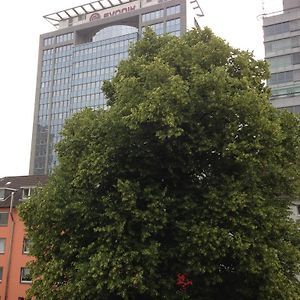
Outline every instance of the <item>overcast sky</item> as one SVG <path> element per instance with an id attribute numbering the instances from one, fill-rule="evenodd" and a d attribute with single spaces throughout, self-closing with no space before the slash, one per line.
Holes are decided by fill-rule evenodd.
<path id="1" fill-rule="evenodd" d="M 38 51 L 38 43 L 40 34 L 54 30 L 53 26 L 41 17 L 48 14 L 79 5 L 87 3 L 89 0 L 54 0 L 46 1 L 26 0 L 17 0 L 15 1 L 4 1 L 1 5 L 0 32 L 1 36 L 0 61 L 1 82 L 0 113 L 0 177 L 24 175 L 28 175 L 33 117 Z M 262 26 L 261 16 L 264 6 L 266 12 L 281 10 L 281 0 L 198 0 L 205 15 L 199 23 L 203 26 L 208 26 L 218 35 L 228 41 L 231 45 L 245 50 L 254 51 L 255 56 L 262 60 L 264 56 Z"/>

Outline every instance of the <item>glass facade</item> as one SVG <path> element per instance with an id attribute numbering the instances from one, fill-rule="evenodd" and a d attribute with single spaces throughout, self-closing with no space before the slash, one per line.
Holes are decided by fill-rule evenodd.
<path id="1" fill-rule="evenodd" d="M 83 32 L 76 32 L 69 23 L 68 32 L 55 31 L 52 36 L 47 35 L 42 41 L 42 54 L 40 58 L 39 91 L 36 100 L 36 112 L 31 161 L 30 174 L 48 174 L 58 162 L 55 152 L 55 145 L 61 138 L 60 133 L 66 119 L 76 112 L 88 107 L 95 109 L 100 108 L 106 109 L 106 102 L 102 90 L 103 81 L 111 79 L 120 61 L 127 58 L 130 45 L 140 37 L 139 28 L 143 30 L 145 26 L 151 27 L 157 35 L 168 33 L 178 36 L 181 34 L 182 18 L 186 16 L 182 14 L 183 5 L 169 1 L 161 4 L 159 9 L 147 10 L 147 12 L 138 14 L 130 26 L 122 22 L 104 25 L 98 28 L 93 23 Z M 143 23 L 139 27 L 139 19 Z"/>
<path id="2" fill-rule="evenodd" d="M 97 108 L 101 107 L 105 109 L 105 102 L 103 93 L 101 87 L 104 80 L 111 79 L 114 73 L 116 67 L 121 60 L 127 58 L 129 47 L 131 43 L 136 41 L 138 37 L 138 28 L 122 25 L 115 25 L 99 30 L 92 38 L 91 42 L 76 45 L 72 44 L 66 45 L 52 49 L 48 49 L 43 52 L 38 122 L 36 139 L 35 162 L 35 174 L 44 174 L 46 169 L 51 170 L 57 163 L 57 158 L 54 149 L 55 144 L 60 140 L 60 132 L 66 119 L 75 112 L 79 111 L 86 107 Z M 72 39 L 73 34 L 65 34 L 57 37 L 57 42 L 67 41 L 67 39 Z"/>
<path id="3" fill-rule="evenodd" d="M 265 56 L 270 68 L 270 79 L 267 81 L 272 93 L 271 100 L 272 104 L 277 108 L 286 108 L 290 111 L 299 113 L 300 101 L 300 36 L 299 32 L 300 26 L 300 20 L 299 16 L 300 10 L 299 6 L 293 6 L 296 2 L 292 5 L 292 1 L 288 0 L 283 0 L 283 12 L 279 14 L 272 14 L 264 16 L 263 21 Z M 293 7 L 293 9 L 287 8 L 289 7 Z"/>

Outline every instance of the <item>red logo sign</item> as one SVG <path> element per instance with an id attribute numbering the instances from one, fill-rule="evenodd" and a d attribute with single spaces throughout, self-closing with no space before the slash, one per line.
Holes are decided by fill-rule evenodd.
<path id="1" fill-rule="evenodd" d="M 90 19 L 88 20 L 93 21 L 101 19 L 101 17 L 99 13 L 93 13 L 90 17 Z"/>

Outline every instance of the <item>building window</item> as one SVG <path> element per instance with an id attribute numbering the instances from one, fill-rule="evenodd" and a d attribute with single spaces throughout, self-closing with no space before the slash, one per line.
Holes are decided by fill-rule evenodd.
<path id="1" fill-rule="evenodd" d="M 266 54 L 273 53 L 271 52 L 279 51 L 287 49 L 291 49 L 293 47 L 298 47 L 299 43 L 299 39 L 298 37 L 294 37 L 292 38 L 280 39 L 280 40 L 265 42 L 265 48 Z"/>
<path id="2" fill-rule="evenodd" d="M 3 267 L 0 267 L 0 283 L 2 281 L 3 273 Z"/>
<path id="3" fill-rule="evenodd" d="M 45 38 L 44 41 L 44 46 L 48 46 L 53 44 L 54 42 L 54 37 L 49 37 L 51 38 Z"/>
<path id="4" fill-rule="evenodd" d="M 167 15 L 168 16 L 180 13 L 180 5 L 175 5 L 177 6 L 168 7 L 166 11 Z"/>
<path id="5" fill-rule="evenodd" d="M 164 32 L 164 24 L 162 23 L 158 23 L 154 24 L 147 26 L 149 27 L 154 31 L 156 35 L 162 35 Z M 144 31 L 146 27 L 143 27 L 142 30 Z"/>
<path id="6" fill-rule="evenodd" d="M 5 245 L 6 239 L 4 238 L 0 238 L 0 254 L 4 254 L 5 252 Z"/>
<path id="7" fill-rule="evenodd" d="M 275 73 L 271 74 L 271 78 L 269 79 L 269 83 L 270 85 L 274 84 L 278 84 L 288 82 L 292 82 L 293 80 L 293 71 L 289 71 L 285 72 Z"/>
<path id="8" fill-rule="evenodd" d="M 25 267 L 21 268 L 21 270 L 20 279 L 21 283 L 30 283 L 32 282 L 32 278 L 30 274 L 30 269 L 26 267 Z"/>
<path id="9" fill-rule="evenodd" d="M 0 212 L 0 226 L 7 226 L 8 224 L 8 212 Z"/>
<path id="10" fill-rule="evenodd" d="M 0 200 L 4 200 L 5 194 L 5 189 L 0 189 Z"/>
<path id="11" fill-rule="evenodd" d="M 284 23 L 280 23 L 267 26 L 264 27 L 264 34 L 265 36 L 269 36 L 279 34 L 285 33 L 290 31 L 290 26 L 289 22 L 282 22 Z"/>
<path id="12" fill-rule="evenodd" d="M 120 45 L 116 45 L 114 46 L 119 46 L 121 51 L 119 52 L 123 52 L 128 49 L 128 45 L 126 45 L 126 41 L 124 40 L 126 38 L 125 35 L 136 34 L 138 33 L 138 29 L 135 27 L 124 25 L 114 25 L 102 29 L 97 32 L 96 33 L 92 38 L 92 42 L 103 41 L 109 39 L 115 38 L 119 39 L 119 41 Z M 103 57 L 109 55 L 109 45 L 101 47 L 101 51 Z M 122 36 L 125 36 L 123 40 Z M 84 67 L 88 67 L 85 64 Z"/>
<path id="13" fill-rule="evenodd" d="M 178 36 L 180 35 L 180 29 L 181 27 L 180 22 L 180 18 L 175 19 L 169 20 L 166 23 L 166 31 L 167 33 L 171 33 Z"/>
<path id="14" fill-rule="evenodd" d="M 33 188 L 22 188 L 22 199 L 26 199 L 30 198 L 31 194 L 32 194 Z"/>
<path id="15" fill-rule="evenodd" d="M 270 65 L 271 70 L 273 70 L 279 68 L 288 67 L 292 65 L 292 55 L 282 55 L 284 56 L 280 56 L 267 59 L 267 61 Z"/>
<path id="16" fill-rule="evenodd" d="M 68 41 L 73 39 L 74 38 L 74 34 L 72 32 L 70 33 L 65 34 L 61 35 L 58 35 L 56 38 L 56 43 L 60 43 Z M 73 20 L 73 19 L 69 19 L 69 23 L 74 21 Z"/>
<path id="17" fill-rule="evenodd" d="M 292 61 L 293 65 L 298 64 L 300 64 L 300 52 L 295 52 L 297 53 L 293 53 L 292 56 Z"/>
<path id="18" fill-rule="evenodd" d="M 24 238 L 23 243 L 23 254 L 29 254 L 30 244 L 30 240 L 26 238 Z"/>
<path id="19" fill-rule="evenodd" d="M 152 28 L 153 31 L 158 35 L 162 35 L 164 30 L 163 23 L 156 23 L 158 24 L 151 25 L 150 28 Z"/>
<path id="20" fill-rule="evenodd" d="M 142 22 L 145 22 L 160 18 L 162 18 L 164 13 L 163 9 L 160 10 L 154 11 L 153 11 L 142 15 Z"/>
<path id="21" fill-rule="evenodd" d="M 25 300 L 25 298 L 23 297 L 18 297 L 18 300 Z M 1 299 L 0 298 L 0 300 L 1 300 Z"/>

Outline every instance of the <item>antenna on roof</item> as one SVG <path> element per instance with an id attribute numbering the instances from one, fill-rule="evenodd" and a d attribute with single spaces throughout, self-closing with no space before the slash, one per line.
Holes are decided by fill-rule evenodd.
<path id="1" fill-rule="evenodd" d="M 262 15 L 265 15 L 266 14 L 265 7 L 265 2 L 266 1 L 262 0 Z"/>

